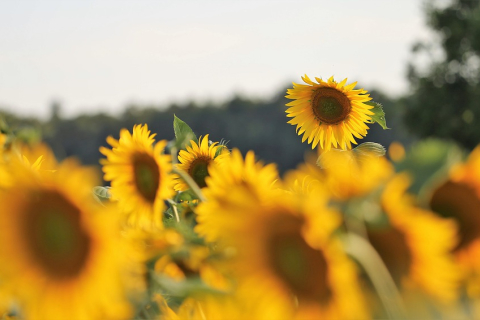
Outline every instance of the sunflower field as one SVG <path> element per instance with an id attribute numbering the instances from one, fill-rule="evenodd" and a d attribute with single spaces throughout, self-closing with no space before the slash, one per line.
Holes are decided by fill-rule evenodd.
<path id="1" fill-rule="evenodd" d="M 83 166 L 74 159 L 57 160 L 48 145 L 22 143 L 12 131 L 4 130 L 0 136 L 1 153 L 0 162 L 0 317 L 6 319 L 301 319 L 480 319 L 480 146 L 469 154 L 455 144 L 431 139 L 418 142 L 407 150 L 397 141 L 385 147 L 372 141 L 358 144 L 373 124 L 388 129 L 383 107 L 372 100 L 367 91 L 347 81 L 312 79 L 305 75 L 303 81 L 287 91 L 286 122 L 296 127 L 300 143 L 307 142 L 314 150 L 297 168 L 280 175 L 275 164 L 259 162 L 252 150 L 243 155 L 235 146 L 235 142 L 212 141 L 208 131 L 197 137 L 188 124 L 177 117 L 173 119 L 174 141 L 158 138 L 144 123 L 120 130 L 118 139 L 108 137 L 108 147 L 100 147 L 103 178 L 95 169 Z M 286 124 L 284 130 L 294 130 Z"/>

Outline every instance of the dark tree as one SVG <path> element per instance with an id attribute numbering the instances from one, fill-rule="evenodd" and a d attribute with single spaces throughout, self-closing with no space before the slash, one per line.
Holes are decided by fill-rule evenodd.
<path id="1" fill-rule="evenodd" d="M 426 4 L 425 9 L 428 25 L 437 36 L 432 42 L 419 42 L 413 46 L 414 59 L 418 61 L 409 64 L 408 75 L 412 90 L 412 94 L 405 100 L 405 122 L 410 131 L 422 138 L 432 136 L 448 139 L 452 139 L 464 146 L 471 149 L 480 142 L 480 131 L 477 123 L 480 117 L 480 0 L 452 0 L 445 6 L 432 1 Z"/>

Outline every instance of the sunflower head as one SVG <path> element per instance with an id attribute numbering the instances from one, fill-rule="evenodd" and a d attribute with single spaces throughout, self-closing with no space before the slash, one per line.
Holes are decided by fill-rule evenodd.
<path id="1" fill-rule="evenodd" d="M 118 200 L 120 205 L 124 210 L 127 217 L 127 224 L 134 226 L 150 227 L 162 225 L 162 217 L 164 206 L 164 200 L 169 198 L 173 194 L 170 156 L 162 153 L 167 143 L 164 139 L 154 144 L 154 134 L 150 134 L 147 125 L 135 125 L 132 135 L 127 129 L 121 130 L 119 141 L 109 136 L 106 141 L 111 145 L 112 149 L 101 147 L 99 151 L 108 158 L 100 160 L 105 174 L 104 179 L 111 182 L 111 188 L 112 198 Z"/>
<path id="2" fill-rule="evenodd" d="M 225 225 L 221 236 L 236 252 L 232 262 L 232 267 L 240 282 L 248 286 L 247 294 L 256 293 L 263 296 L 265 303 L 283 311 L 286 318 L 293 319 L 321 319 L 366 318 L 366 311 L 358 285 L 355 267 L 348 259 L 334 234 L 341 222 L 340 215 L 326 206 L 323 201 L 318 201 L 313 197 L 298 196 L 292 193 L 268 193 L 271 201 L 244 203 L 242 219 L 237 219 L 235 225 Z M 223 214 L 240 209 L 226 205 Z"/>
<path id="3" fill-rule="evenodd" d="M 450 220 L 440 218 L 431 212 L 415 205 L 416 199 L 406 191 L 411 183 L 409 176 L 403 173 L 394 176 L 386 185 L 381 197 L 381 206 L 389 221 L 389 226 L 382 228 L 368 228 L 368 236 L 371 243 L 381 257 L 393 278 L 402 289 L 413 290 L 419 290 L 429 296 L 444 302 L 451 302 L 456 299 L 459 280 L 459 271 L 454 263 L 451 253 L 457 242 L 457 231 L 455 223 Z"/>
<path id="4" fill-rule="evenodd" d="M 300 136 L 303 132 L 302 142 L 308 139 L 308 143 L 312 143 L 312 149 L 318 145 L 327 151 L 331 148 L 350 149 L 352 143 L 356 144 L 355 137 L 360 139 L 367 134 L 368 127 L 365 123 L 369 122 L 373 113 L 370 109 L 374 108 L 364 103 L 371 99 L 365 90 L 361 89 L 354 90 L 356 83 L 346 85 L 347 78 L 338 83 L 332 77 L 326 81 L 316 77 L 317 83 L 313 82 L 305 75 L 302 79 L 308 84 L 294 84 L 293 89 L 288 89 L 286 98 L 295 100 L 287 104 L 290 108 L 286 109 L 287 116 L 292 118 L 288 123 L 297 126 L 297 131 Z"/>
<path id="5" fill-rule="evenodd" d="M 8 165 L 14 173 L 11 186 L 0 194 L 0 209 L 5 214 L 0 215 L 0 258 L 4 261 L 9 261 L 0 266 L 2 287 L 20 305 L 22 314 L 28 319 L 57 319 L 70 318 L 72 314 L 79 318 L 102 318 L 117 317 L 128 314 L 129 308 L 124 295 L 123 279 L 128 253 L 120 237 L 116 212 L 111 206 L 101 206 L 93 199 L 91 191 L 97 180 L 92 170 L 79 167 L 75 162 L 67 160 L 53 168 L 55 172 L 38 171 L 32 168 L 21 160 L 17 159 Z"/>
<path id="6" fill-rule="evenodd" d="M 213 165 L 209 171 L 210 175 L 206 179 L 207 186 L 204 190 L 204 194 L 208 201 L 200 203 L 196 211 L 198 224 L 195 230 L 209 241 L 216 240 L 219 234 L 223 234 L 224 225 L 235 225 L 236 218 L 241 220 L 248 211 L 244 210 L 244 204 L 253 202 L 258 203 L 268 200 L 267 195 L 272 192 L 272 186 L 278 178 L 278 172 L 274 164 L 265 165 L 255 160 L 255 155 L 253 151 L 249 151 L 244 158 L 238 149 L 233 149 L 231 155 L 225 159 L 222 163 Z M 225 210 L 228 206 L 229 210 Z"/>
<path id="7" fill-rule="evenodd" d="M 187 145 L 186 150 L 181 150 L 178 157 L 180 164 L 177 165 L 177 168 L 187 172 L 190 177 L 195 181 L 200 188 L 206 187 L 206 179 L 209 175 L 209 167 L 214 163 L 221 163 L 229 154 L 228 150 L 223 145 L 219 145 L 218 142 L 212 143 L 210 144 L 208 139 L 209 135 L 208 134 L 203 137 L 200 137 L 198 145 L 194 140 L 190 141 L 191 146 Z M 180 177 L 176 177 L 174 188 L 178 191 L 186 191 L 189 187 Z"/>

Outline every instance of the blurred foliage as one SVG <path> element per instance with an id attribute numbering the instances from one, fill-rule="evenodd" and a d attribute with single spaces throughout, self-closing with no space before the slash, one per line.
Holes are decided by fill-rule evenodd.
<path id="1" fill-rule="evenodd" d="M 121 128 L 133 129 L 133 125 L 147 123 L 152 132 L 157 132 L 157 139 L 174 140 L 172 128 L 175 115 L 190 125 L 197 136 L 209 134 L 212 141 L 227 140 L 229 148 L 237 147 L 244 153 L 252 149 L 259 158 L 266 162 L 276 162 L 281 172 L 294 167 L 303 160 L 306 152 L 313 152 L 307 143 L 301 143 L 301 138 L 295 133 L 295 127 L 286 123 L 288 119 L 285 113 L 287 100 L 284 96 L 287 89 L 283 89 L 270 100 L 253 100 L 238 95 L 223 103 L 208 103 L 201 105 L 192 102 L 181 105 L 172 103 L 169 107 L 130 105 L 118 117 L 102 113 L 78 116 L 70 119 L 61 118 L 61 106 L 56 102 L 52 104 L 50 120 L 44 121 L 18 118 L 10 114 L 3 114 L 10 126 L 20 128 L 33 127 L 42 132 L 43 140 L 49 144 L 60 159 L 70 156 L 76 156 L 85 164 L 96 165 L 102 156 L 98 150 L 100 146 L 107 146 L 106 139 L 110 134 L 117 139 Z M 357 142 L 374 141 L 386 146 L 395 139 L 405 143 L 409 141 L 400 122 L 401 116 L 399 101 L 374 90 L 370 92 L 374 100 L 382 104 L 392 130 L 383 130 L 379 124 L 370 124 L 371 129 L 366 138 Z"/>
<path id="2" fill-rule="evenodd" d="M 432 1 L 426 3 L 425 8 L 427 23 L 436 36 L 428 41 L 417 42 L 413 47 L 414 60 L 408 65 L 408 77 L 412 87 L 412 93 L 405 101 L 405 122 L 411 131 L 422 138 L 432 136 L 454 140 L 467 148 L 472 149 L 480 140 L 480 131 L 476 128 L 480 115 L 480 0 L 452 0 L 447 5 Z"/>

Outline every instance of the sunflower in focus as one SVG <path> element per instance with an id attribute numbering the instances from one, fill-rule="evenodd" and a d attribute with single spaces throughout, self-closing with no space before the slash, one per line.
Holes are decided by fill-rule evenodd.
<path id="1" fill-rule="evenodd" d="M 207 201 L 199 204 L 196 211 L 198 224 L 194 230 L 204 237 L 209 241 L 215 241 L 223 229 L 223 224 L 232 225 L 236 224 L 236 219 L 242 219 L 242 216 L 247 213 L 244 209 L 244 204 L 250 202 L 261 203 L 268 199 L 267 194 L 271 192 L 274 188 L 274 184 L 278 178 L 278 173 L 275 164 L 263 165 L 263 162 L 256 162 L 254 151 L 249 151 L 244 158 L 238 149 L 233 149 L 231 155 L 221 163 L 213 165 L 209 170 L 209 176 L 205 179 L 207 187 L 203 190 Z M 230 211 L 226 212 L 222 209 L 229 206 Z"/>
<path id="2" fill-rule="evenodd" d="M 119 141 L 109 136 L 106 141 L 111 145 L 112 149 L 101 147 L 99 151 L 108 158 L 99 160 L 103 167 L 104 179 L 111 182 L 111 190 L 112 198 L 119 201 L 119 206 L 124 209 L 127 216 L 127 225 L 149 228 L 153 226 L 161 227 L 165 200 L 173 195 L 173 182 L 170 172 L 172 168 L 169 155 L 161 154 L 168 141 L 162 139 L 153 146 L 155 133 L 151 135 L 147 125 L 135 125 L 132 134 L 126 129 L 121 129 Z"/>
<path id="3" fill-rule="evenodd" d="M 365 123 L 371 122 L 371 117 L 374 113 L 370 111 L 373 107 L 364 103 L 371 99 L 365 90 L 361 89 L 354 90 L 356 82 L 346 86 L 347 78 L 338 83 L 331 77 L 326 82 L 316 77 L 317 84 L 311 80 L 306 74 L 302 79 L 307 85 L 293 83 L 294 87 L 287 90 L 287 98 L 295 100 L 288 103 L 287 116 L 292 118 L 288 123 L 296 125 L 298 135 L 303 134 L 302 143 L 306 140 L 312 144 L 312 149 L 318 145 L 327 151 L 333 147 L 345 150 L 351 148 L 352 143 L 356 144 L 354 137 L 361 139 L 367 134 L 368 127 Z"/>
<path id="4" fill-rule="evenodd" d="M 188 173 L 200 188 L 206 187 L 205 178 L 209 176 L 209 168 L 212 163 L 220 163 L 230 154 L 224 146 L 220 145 L 216 142 L 209 145 L 208 134 L 203 137 L 203 140 L 200 136 L 198 145 L 194 140 L 190 140 L 191 147 L 187 145 L 185 150 L 180 150 L 178 158 L 180 163 L 176 167 Z M 177 191 L 184 191 L 190 188 L 188 186 L 181 177 L 176 177 L 174 188 Z"/>
<path id="5" fill-rule="evenodd" d="M 132 314 L 126 298 L 125 278 L 127 280 L 128 251 L 120 237 L 116 212 L 112 207 L 99 205 L 92 197 L 92 189 L 97 180 L 92 170 L 80 168 L 74 161 L 66 160 L 55 168 L 55 172 L 37 171 L 18 159 L 8 165 L 14 173 L 11 187 L 0 194 L 0 257 L 5 263 L 0 264 L 1 293 L 9 297 L 18 304 L 22 317 L 26 319 L 96 319 L 127 318 Z"/>
<path id="6" fill-rule="evenodd" d="M 451 252 L 457 243 L 456 233 L 457 229 L 453 220 L 440 218 L 430 211 L 415 206 L 415 197 L 405 192 L 410 184 L 410 178 L 405 174 L 398 174 L 388 182 L 382 194 L 381 205 L 388 218 L 389 225 L 382 227 L 369 227 L 367 231 L 369 240 L 382 259 L 396 284 L 408 293 L 415 292 L 420 292 L 434 298 L 443 303 L 452 302 L 457 298 L 459 282 L 459 271 L 454 262 Z"/>

